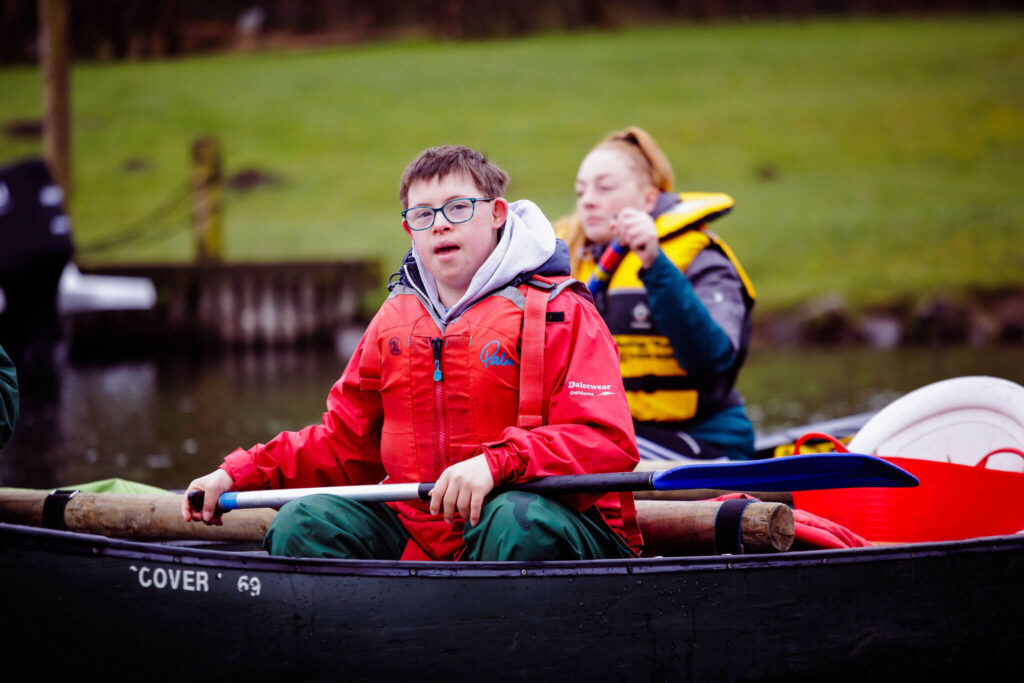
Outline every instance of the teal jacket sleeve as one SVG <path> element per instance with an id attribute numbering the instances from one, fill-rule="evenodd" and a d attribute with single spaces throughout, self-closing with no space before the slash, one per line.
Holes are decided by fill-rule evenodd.
<path id="1" fill-rule="evenodd" d="M 0 346 L 0 448 L 6 443 L 19 419 L 19 394 L 16 370 L 14 365 L 4 350 Z"/>
<path id="2" fill-rule="evenodd" d="M 653 316 L 660 330 L 669 340 L 679 365 L 692 375 L 709 375 L 727 371 L 736 359 L 738 339 L 734 342 L 719 323 L 714 319 L 688 278 L 662 251 L 651 267 L 640 271 L 640 277 L 646 289 Z M 721 296 L 716 287 L 715 298 L 722 298 L 724 302 L 734 299 L 741 303 L 739 296 Z M 708 273 L 710 279 L 716 279 L 715 273 Z"/>

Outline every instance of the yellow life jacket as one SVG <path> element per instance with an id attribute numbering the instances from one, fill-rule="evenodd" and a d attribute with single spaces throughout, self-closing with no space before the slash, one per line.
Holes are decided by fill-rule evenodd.
<path id="1" fill-rule="evenodd" d="M 702 405 L 700 387 L 678 363 L 668 338 L 658 331 L 650 308 L 646 291 L 639 275 L 642 264 L 638 256 L 631 252 L 624 257 L 612 276 L 600 307 L 602 314 L 619 348 L 621 371 L 632 415 L 635 420 L 675 422 L 693 419 Z M 679 194 L 680 202 L 655 219 L 661 247 L 669 259 L 684 273 L 700 252 L 708 248 L 718 249 L 732 263 L 743 285 L 746 304 L 749 311 L 756 297 L 752 283 L 732 251 L 718 236 L 706 229 L 706 223 L 728 213 L 734 202 L 730 196 L 720 193 L 687 193 Z M 593 256 L 584 256 L 575 277 L 586 282 L 597 265 Z"/>

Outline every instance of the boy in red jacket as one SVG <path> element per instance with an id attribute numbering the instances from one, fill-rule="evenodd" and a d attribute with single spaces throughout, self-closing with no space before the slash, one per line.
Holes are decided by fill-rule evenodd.
<path id="1" fill-rule="evenodd" d="M 403 226 L 413 241 L 386 301 L 371 322 L 339 381 L 331 389 L 322 423 L 228 455 L 219 469 L 192 482 L 187 489 L 205 491 L 204 510 L 195 512 L 183 497 L 182 514 L 186 520 L 217 523 L 213 506 L 223 491 L 433 481 L 430 502 L 364 503 L 328 495 L 305 496 L 281 508 L 263 543 L 272 554 L 377 559 L 553 560 L 627 557 L 640 551 L 641 541 L 631 494 L 579 494 L 549 498 L 522 492 L 491 493 L 504 485 L 544 476 L 632 470 L 638 459 L 631 420 L 619 373 L 616 347 L 584 289 L 568 277 L 569 253 L 539 209 L 526 200 L 510 204 L 503 198 L 508 176 L 482 155 L 466 147 L 450 146 L 426 149 L 407 167 L 400 184 Z M 531 288 L 544 291 L 543 352 L 542 369 L 519 396 L 525 309 Z M 524 418 L 522 399 L 535 394 L 537 415 Z M 522 370 L 542 367 L 527 361 Z"/>

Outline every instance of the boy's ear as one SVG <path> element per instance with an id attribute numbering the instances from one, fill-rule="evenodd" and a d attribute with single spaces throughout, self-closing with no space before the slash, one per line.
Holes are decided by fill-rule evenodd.
<path id="1" fill-rule="evenodd" d="M 405 231 L 410 238 L 412 233 L 405 219 L 403 219 L 402 222 L 402 226 Z"/>
<path id="2" fill-rule="evenodd" d="M 504 198 L 496 198 L 493 203 L 493 213 L 492 228 L 497 229 L 504 225 L 507 219 L 508 213 L 508 201 Z"/>

